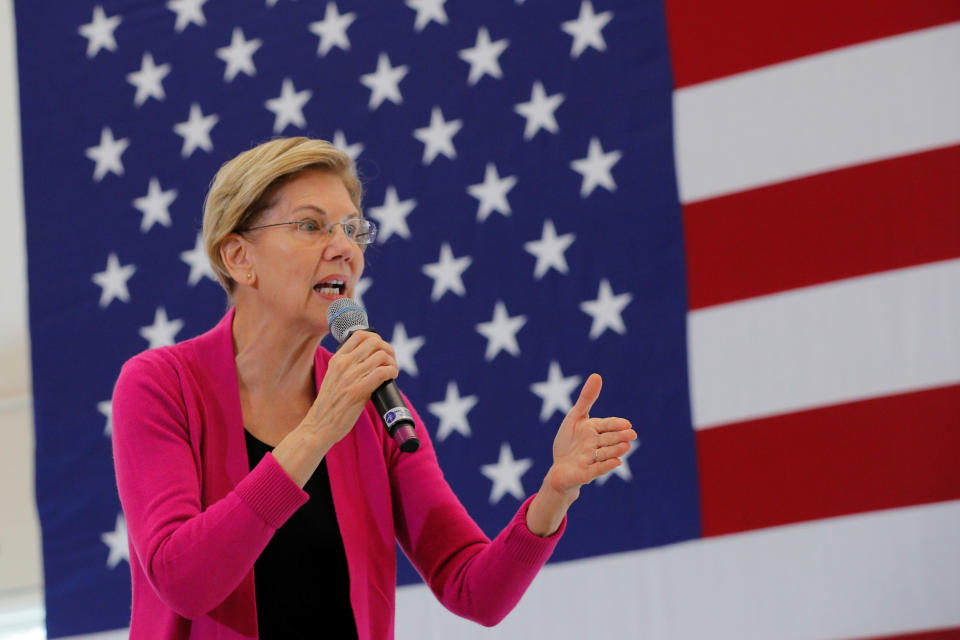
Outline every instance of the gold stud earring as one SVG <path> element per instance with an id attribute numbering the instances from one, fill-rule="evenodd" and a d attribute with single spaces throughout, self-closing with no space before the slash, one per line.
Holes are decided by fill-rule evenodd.
<path id="1" fill-rule="evenodd" d="M 252 272 L 248 272 L 247 277 L 248 279 L 252 279 L 253 278 L 253 274 Z"/>

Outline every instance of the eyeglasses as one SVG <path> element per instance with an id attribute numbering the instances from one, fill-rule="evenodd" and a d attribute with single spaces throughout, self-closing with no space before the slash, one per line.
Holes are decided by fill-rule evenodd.
<path id="1" fill-rule="evenodd" d="M 376 238 L 377 228 L 372 221 L 361 218 L 352 218 L 339 222 L 332 222 L 324 225 L 310 218 L 300 220 L 263 225 L 237 230 L 241 233 L 265 228 L 289 225 L 296 225 L 298 233 L 304 237 L 318 239 L 324 236 L 332 236 L 335 232 L 337 227 L 342 227 L 346 236 L 358 245 L 364 246 L 373 242 Z"/>

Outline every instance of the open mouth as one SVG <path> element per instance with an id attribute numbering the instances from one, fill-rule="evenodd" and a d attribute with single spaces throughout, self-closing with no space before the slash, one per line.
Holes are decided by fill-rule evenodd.
<path id="1" fill-rule="evenodd" d="M 340 296 L 344 294 L 346 286 L 346 283 L 342 280 L 332 279 L 314 285 L 313 289 L 322 295 L 327 296 Z"/>

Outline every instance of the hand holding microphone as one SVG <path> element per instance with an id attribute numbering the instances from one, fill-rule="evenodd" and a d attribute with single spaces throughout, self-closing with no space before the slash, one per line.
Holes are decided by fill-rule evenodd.
<path id="1" fill-rule="evenodd" d="M 372 331 L 354 331 L 328 362 L 328 367 L 312 405 L 299 425 L 278 443 L 273 452 L 273 457 L 300 488 L 304 487 L 327 452 L 352 430 L 375 390 L 398 376 L 398 370 L 392 346 Z"/>
<path id="2" fill-rule="evenodd" d="M 402 452 L 412 452 L 418 449 L 419 441 L 415 433 L 413 418 L 395 383 L 398 372 L 394 362 L 392 348 L 370 328 L 366 312 L 357 302 L 350 298 L 342 298 L 332 302 L 327 311 L 328 324 L 331 334 L 342 345 L 330 362 L 330 369 L 337 379 L 337 383 L 345 382 L 351 396 L 362 396 L 370 387 L 376 386 L 363 400 L 371 399 L 384 426 Z M 347 361 L 353 365 L 350 372 L 339 370 L 340 360 Z M 326 376 L 321 391 L 326 383 Z"/>

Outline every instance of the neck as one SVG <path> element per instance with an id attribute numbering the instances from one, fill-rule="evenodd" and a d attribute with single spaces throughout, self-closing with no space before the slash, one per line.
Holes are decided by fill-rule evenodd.
<path id="1" fill-rule="evenodd" d="M 238 304 L 235 313 L 232 332 L 239 386 L 254 397 L 263 394 L 282 395 L 314 392 L 314 354 L 323 336 L 286 327 L 281 320 L 267 313 Z"/>

